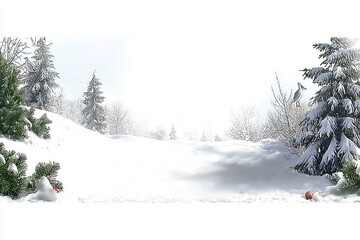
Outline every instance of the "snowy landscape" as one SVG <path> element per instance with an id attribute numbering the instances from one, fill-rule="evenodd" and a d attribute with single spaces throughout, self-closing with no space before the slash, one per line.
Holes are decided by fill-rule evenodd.
<path id="1" fill-rule="evenodd" d="M 36 136 L 32 136 L 23 142 L 12 141 L 5 138 L 0 138 L 6 147 L 26 154 L 28 158 L 28 171 L 33 173 L 36 163 L 41 162 L 55 161 L 61 164 L 58 179 L 62 181 L 65 187 L 65 191 L 58 194 L 58 203 L 129 203 L 133 202 L 152 203 L 203 202 L 305 202 L 304 193 L 308 190 L 315 191 L 318 198 L 316 201 L 360 201 L 359 197 L 338 197 L 327 194 L 326 187 L 331 185 L 327 178 L 307 175 L 298 173 L 291 168 L 297 161 L 298 156 L 290 153 L 288 149 L 279 141 L 269 139 L 258 142 L 238 141 L 226 141 L 211 143 L 181 140 L 169 141 L 160 141 L 141 137 L 127 136 L 105 136 L 78 125 L 69 120 L 52 113 L 47 112 L 48 116 L 52 120 L 51 129 L 52 138 L 48 140 L 41 139 Z M 1 201 L 13 201 L 2 196 Z M 43 115 L 42 111 L 38 110 L 37 115 Z"/>
<path id="2" fill-rule="evenodd" d="M 187 237 L 193 239 L 226 237 L 234 240 L 239 236 L 238 223 L 248 227 L 242 230 L 242 234 L 264 237 L 264 233 L 256 231 L 256 226 L 263 225 L 274 236 L 286 238 L 285 232 L 275 234 L 272 230 L 280 227 L 271 222 L 274 218 L 289 229 L 294 229 L 294 223 L 309 222 L 306 211 L 319 212 L 324 216 L 328 214 L 326 210 L 330 207 L 338 214 L 338 206 L 318 204 L 325 203 L 355 203 L 360 201 L 359 196 L 341 196 L 331 193 L 329 186 L 332 186 L 326 177 L 309 176 L 297 172 L 291 168 L 296 162 L 299 156 L 291 153 L 280 141 L 268 139 L 257 142 L 241 141 L 226 141 L 211 143 L 181 140 L 171 141 L 162 141 L 140 137 L 126 136 L 106 136 L 87 129 L 54 113 L 46 112 L 51 121 L 51 140 L 41 139 L 34 135 L 22 142 L 1 138 L 7 148 L 25 153 L 28 157 L 28 171 L 32 172 L 37 162 L 58 161 L 61 165 L 58 178 L 64 183 L 64 192 L 59 193 L 56 202 L 32 201 L 26 198 L 15 200 L 5 197 L 0 197 L 0 239 L 37 239 L 38 233 L 32 233 L 34 228 L 43 228 L 44 234 L 51 235 L 51 239 L 62 239 L 72 237 L 84 239 L 118 239 L 122 237 L 129 239 L 144 239 L 150 235 L 159 239 L 182 239 Z M 314 192 L 313 200 L 305 200 L 304 193 L 309 190 Z M 17 224 L 24 225 L 24 231 L 14 234 Z M 24 213 L 28 216 L 19 220 L 18 215 Z M 42 115 L 45 111 L 37 110 L 36 116 Z M 254 211 L 260 214 L 261 218 L 254 215 Z M 186 229 L 191 232 L 181 232 L 180 229 Z M 137 226 L 142 227 L 143 231 L 138 230 Z M 303 236 L 294 236 L 295 240 Z"/>
<path id="3" fill-rule="evenodd" d="M 304 0 L 300 2 L 280 0 L 267 1 L 139 0 L 49 1 L 0 0 L 0 240 L 77 239 L 205 240 L 254 239 L 351 239 L 358 237 L 360 207 L 360 48 L 358 20 L 358 8 L 350 1 Z"/>

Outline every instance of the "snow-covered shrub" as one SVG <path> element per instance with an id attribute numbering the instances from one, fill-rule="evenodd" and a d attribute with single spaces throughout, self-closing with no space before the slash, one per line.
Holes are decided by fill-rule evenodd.
<path id="1" fill-rule="evenodd" d="M 56 179 L 58 171 L 60 167 L 59 163 L 54 162 L 46 163 L 39 163 L 35 169 L 35 173 L 28 177 L 26 176 L 27 166 L 26 161 L 27 159 L 25 154 L 18 153 L 14 151 L 7 151 L 5 148 L 3 143 L 0 143 L 0 196 L 8 196 L 14 199 L 18 199 L 36 191 L 36 186 L 42 176 L 48 178 L 51 184 L 52 188 L 62 191 L 63 187 L 62 183 Z"/>
<path id="2" fill-rule="evenodd" d="M 350 193 L 351 194 L 355 193 L 359 194 L 360 186 L 360 177 L 358 171 L 357 173 L 357 168 L 356 164 L 352 161 L 346 161 L 343 165 L 342 170 L 341 168 L 342 176 L 342 181 L 340 185 L 340 190 L 346 193 Z"/>
<path id="3" fill-rule="evenodd" d="M 58 172 L 60 169 L 60 164 L 57 162 L 51 162 L 47 163 L 43 162 L 41 162 L 36 165 L 35 170 L 35 171 L 29 178 L 28 186 L 28 190 L 33 191 L 37 190 L 36 189 L 37 183 L 39 182 L 42 177 L 46 177 L 53 188 L 55 188 L 59 191 L 63 191 L 63 186 L 62 182 L 61 182 L 56 179 L 58 174 Z"/>
<path id="4" fill-rule="evenodd" d="M 27 168 L 26 159 L 26 155 L 17 153 L 14 151 L 7 151 L 5 148 L 3 143 L 0 143 L 0 162 L 3 162 L 0 165 L 0 195 L 4 196 L 8 196 L 14 199 L 17 199 L 23 196 L 24 192 L 25 192 L 27 180 L 26 175 Z"/>

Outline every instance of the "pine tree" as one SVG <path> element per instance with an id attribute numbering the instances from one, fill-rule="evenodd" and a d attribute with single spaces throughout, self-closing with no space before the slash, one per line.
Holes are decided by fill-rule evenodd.
<path id="1" fill-rule="evenodd" d="M 32 39 L 33 44 L 35 47 L 35 54 L 32 58 L 34 59 L 33 68 L 34 68 L 34 72 L 28 74 L 28 76 L 25 80 L 25 87 L 27 94 L 26 101 L 26 105 L 29 106 L 49 111 L 51 110 L 51 105 L 54 95 L 54 89 L 58 87 L 58 85 L 55 81 L 56 78 L 59 78 L 59 74 L 55 70 L 54 64 L 52 59 L 54 56 L 50 52 L 50 46 L 53 44 L 46 44 L 46 38 L 42 37 L 38 40 Z"/>
<path id="2" fill-rule="evenodd" d="M 104 134 L 106 127 L 106 123 L 105 112 L 104 107 L 100 104 L 102 104 L 105 98 L 101 96 L 103 91 L 100 91 L 101 82 L 99 80 L 95 75 L 95 71 L 94 71 L 92 79 L 89 83 L 87 90 L 84 94 L 84 98 L 83 102 L 85 106 L 82 111 L 83 117 L 83 124 L 86 128 L 94 130 Z"/>
<path id="3" fill-rule="evenodd" d="M 29 110 L 23 106 L 25 99 L 25 93 L 23 89 L 20 89 L 20 83 L 18 79 L 18 72 L 14 65 L 8 63 L 0 53 L 0 135 L 16 140 L 21 140 L 27 137 L 27 130 L 31 130 L 37 135 L 44 138 L 50 138 L 49 130 L 50 130 L 47 124 L 52 123 L 45 114 L 39 119 L 33 118 L 34 109 Z"/>
<path id="4" fill-rule="evenodd" d="M 175 125 L 173 124 L 171 128 L 171 130 L 169 134 L 170 140 L 176 140 L 177 139 L 176 134 Z"/>
<path id="5" fill-rule="evenodd" d="M 5 148 L 3 143 L 0 143 L 0 196 L 8 196 L 14 199 L 18 199 L 22 196 L 26 189 L 26 185 L 27 181 L 26 176 L 27 166 L 26 161 L 26 157 L 24 154 L 20 154 L 13 151 L 7 151 Z"/>
<path id="6" fill-rule="evenodd" d="M 309 78 L 320 87 L 315 96 L 311 99 L 312 109 L 307 112 L 305 118 L 300 124 L 303 135 L 294 140 L 294 147 L 303 146 L 307 149 L 299 159 L 295 167 L 297 171 L 308 174 L 315 175 L 331 174 L 340 171 L 344 163 L 349 160 L 356 160 L 359 152 L 360 136 L 360 131 L 359 127 L 360 121 L 360 84 L 359 80 L 360 74 L 359 64 L 360 56 L 360 50 L 354 48 L 355 41 L 345 38 L 332 37 L 330 43 L 326 43 L 314 44 L 313 47 L 321 52 L 319 58 L 323 59 L 321 66 L 308 69 L 304 68 L 304 78 Z"/>
<path id="7" fill-rule="evenodd" d="M 13 139 L 18 140 L 24 139 L 27 135 L 26 126 L 26 110 L 21 107 L 24 101 L 25 94 L 24 91 L 19 89 L 20 84 L 17 77 L 18 72 L 16 71 L 15 67 L 11 65 L 0 55 L 0 134 Z"/>
<path id="8" fill-rule="evenodd" d="M 51 186 L 58 191 L 63 191 L 63 186 L 62 182 L 58 181 L 56 178 L 60 169 L 60 165 L 56 162 L 42 163 L 38 163 L 35 169 L 35 173 L 30 176 L 26 175 L 27 168 L 27 164 L 26 162 L 27 158 L 25 154 L 20 153 L 13 151 L 7 151 L 3 143 L 0 143 L 0 196 L 8 196 L 13 199 L 17 199 L 26 196 L 27 194 L 36 192 L 36 185 L 43 176 L 49 179 Z"/>

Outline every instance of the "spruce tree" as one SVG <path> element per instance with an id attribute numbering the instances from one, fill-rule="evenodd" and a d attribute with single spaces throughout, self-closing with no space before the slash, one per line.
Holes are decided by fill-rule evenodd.
<path id="1" fill-rule="evenodd" d="M 105 111 L 102 105 L 104 98 L 100 89 L 101 83 L 95 75 L 95 70 L 93 76 L 88 86 L 87 90 L 84 94 L 84 98 L 83 102 L 85 106 L 82 111 L 83 117 L 83 124 L 86 128 L 97 131 L 101 133 L 105 133 L 106 125 Z"/>
<path id="2" fill-rule="evenodd" d="M 341 171 L 343 164 L 348 161 L 355 161 L 359 152 L 360 136 L 360 84 L 359 80 L 360 74 L 359 62 L 360 58 L 360 50 L 354 48 L 355 41 L 345 38 L 332 37 L 330 43 L 326 43 L 314 44 L 313 47 L 321 52 L 318 58 L 322 59 L 321 66 L 312 68 L 305 68 L 303 77 L 312 79 L 314 84 L 318 84 L 320 88 L 311 100 L 312 109 L 307 112 L 305 118 L 300 124 L 302 135 L 294 140 L 294 147 L 304 146 L 306 149 L 295 166 L 295 169 L 300 172 L 312 175 L 317 175 L 330 174 Z"/>
<path id="3" fill-rule="evenodd" d="M 32 39 L 35 49 L 33 58 L 34 60 L 33 64 L 34 72 L 28 74 L 28 76 L 25 80 L 25 87 L 27 94 L 26 101 L 26 105 L 32 107 L 49 111 L 51 110 L 51 106 L 52 100 L 54 96 L 54 89 L 58 87 L 58 85 L 55 81 L 56 78 L 59 78 L 59 74 L 55 70 L 54 64 L 52 59 L 54 56 L 50 52 L 50 48 L 52 44 L 46 44 L 46 38 L 42 37 L 38 40 Z"/>

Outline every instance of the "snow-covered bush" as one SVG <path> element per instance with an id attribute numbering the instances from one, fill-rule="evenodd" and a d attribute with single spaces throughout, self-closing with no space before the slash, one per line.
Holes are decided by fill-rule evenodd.
<path id="1" fill-rule="evenodd" d="M 51 163 L 40 163 L 36 166 L 35 173 L 28 177 L 26 174 L 27 168 L 26 160 L 27 159 L 25 154 L 18 153 L 14 151 L 7 151 L 5 148 L 3 143 L 0 143 L 0 196 L 8 196 L 14 199 L 18 199 L 36 191 L 36 186 L 39 181 L 41 177 L 45 177 L 49 179 L 52 187 L 58 191 L 63 191 L 63 184 L 56 179 L 58 170 L 60 169 L 60 164 L 55 162 Z"/>
<path id="2" fill-rule="evenodd" d="M 303 119 L 308 108 L 308 106 L 303 102 L 300 107 L 294 107 L 293 102 L 293 94 L 291 90 L 289 94 L 282 87 L 277 75 L 276 76 L 277 86 L 275 90 L 272 86 L 271 88 L 273 96 L 272 105 L 272 109 L 268 113 L 267 119 L 266 119 L 264 135 L 266 138 L 270 138 L 279 139 L 284 142 L 287 146 L 291 146 L 291 143 L 296 136 L 301 132 L 299 124 Z"/>
<path id="3" fill-rule="evenodd" d="M 263 138 L 263 131 L 264 127 L 262 125 L 259 121 L 258 113 L 255 111 L 255 107 L 244 108 L 239 110 L 232 113 L 230 121 L 230 126 L 226 133 L 227 136 L 232 139 L 237 140 L 257 141 Z"/>

